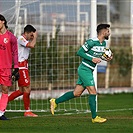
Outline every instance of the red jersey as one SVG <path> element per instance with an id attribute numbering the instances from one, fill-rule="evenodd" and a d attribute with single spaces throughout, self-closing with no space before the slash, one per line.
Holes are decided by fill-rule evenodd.
<path id="1" fill-rule="evenodd" d="M 6 33 L 1 35 L 0 33 L 0 68 L 12 68 L 12 63 L 14 64 L 14 68 L 18 68 L 18 49 L 17 40 L 15 36 L 9 31 L 7 29 Z"/>

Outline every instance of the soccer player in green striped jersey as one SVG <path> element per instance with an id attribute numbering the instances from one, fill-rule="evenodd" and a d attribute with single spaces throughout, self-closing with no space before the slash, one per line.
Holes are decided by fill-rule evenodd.
<path id="1" fill-rule="evenodd" d="M 63 95 L 56 99 L 52 98 L 50 101 L 50 106 L 51 112 L 54 116 L 54 111 L 58 104 L 69 100 L 73 98 L 81 96 L 81 95 L 85 89 L 87 89 L 89 94 L 88 100 L 88 104 L 89 104 L 92 116 L 92 122 L 95 123 L 102 123 L 106 121 L 107 119 L 99 117 L 97 114 L 96 109 L 96 98 L 97 92 L 95 86 L 93 75 L 93 72 L 95 68 L 96 64 L 101 62 L 101 57 L 103 53 L 103 50 L 106 46 L 106 40 L 108 40 L 110 35 L 110 25 L 108 24 L 99 24 L 97 27 L 97 37 L 86 40 L 86 41 L 78 51 L 77 54 L 79 56 L 82 58 L 82 61 L 78 68 L 78 79 L 74 91 L 71 91 L 67 92 Z M 108 58 L 107 61 L 109 61 L 113 58 L 112 56 Z"/>

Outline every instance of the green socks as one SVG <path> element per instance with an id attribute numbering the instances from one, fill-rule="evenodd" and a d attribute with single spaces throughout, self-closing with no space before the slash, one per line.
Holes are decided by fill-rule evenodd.
<path id="1" fill-rule="evenodd" d="M 88 100 L 90 107 L 90 109 L 92 114 L 92 118 L 95 118 L 97 116 L 96 111 L 96 95 L 89 95 L 89 100 L 88 98 L 89 102 Z M 69 100 L 75 97 L 73 93 L 73 91 L 69 91 L 71 92 L 66 92 L 66 93 L 55 100 L 55 103 L 58 104 Z"/>
<path id="2" fill-rule="evenodd" d="M 88 98 L 89 102 L 88 100 L 89 103 L 92 116 L 93 119 L 97 116 L 96 111 L 96 95 L 89 95 L 89 100 Z"/>
<path id="3" fill-rule="evenodd" d="M 69 100 L 75 97 L 73 93 L 73 91 L 69 91 L 71 92 L 67 92 L 63 95 L 55 100 L 56 104 L 64 102 Z"/>

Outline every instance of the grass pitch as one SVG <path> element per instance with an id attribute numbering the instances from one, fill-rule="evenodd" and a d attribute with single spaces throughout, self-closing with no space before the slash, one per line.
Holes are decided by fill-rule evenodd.
<path id="1" fill-rule="evenodd" d="M 60 112 L 56 113 L 53 117 L 49 112 L 38 112 L 36 113 L 40 116 L 36 118 L 23 117 L 23 112 L 6 112 L 5 116 L 6 115 L 11 120 L 6 121 L 0 121 L 0 133 L 76 133 L 122 133 L 132 133 L 133 131 L 133 94 L 131 93 L 121 93 L 123 94 L 103 95 L 99 95 L 98 98 L 98 115 L 104 117 L 108 119 L 107 122 L 101 124 L 97 123 L 92 123 L 91 120 L 91 114 L 89 113 L 83 113 L 79 112 L 71 113 L 67 113 L 65 114 L 64 112 L 58 113 Z"/>

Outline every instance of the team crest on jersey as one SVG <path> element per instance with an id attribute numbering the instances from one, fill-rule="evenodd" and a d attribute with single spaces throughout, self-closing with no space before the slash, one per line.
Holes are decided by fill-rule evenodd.
<path id="1" fill-rule="evenodd" d="M 4 38 L 4 43 L 7 44 L 9 40 L 8 38 Z"/>
<path id="2" fill-rule="evenodd" d="M 20 38 L 20 40 L 25 42 L 25 39 L 24 38 Z"/>

